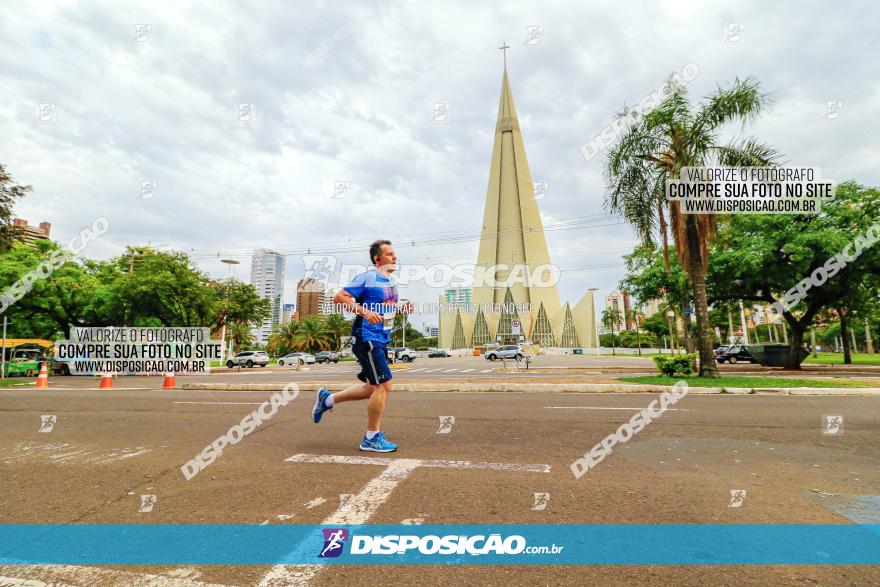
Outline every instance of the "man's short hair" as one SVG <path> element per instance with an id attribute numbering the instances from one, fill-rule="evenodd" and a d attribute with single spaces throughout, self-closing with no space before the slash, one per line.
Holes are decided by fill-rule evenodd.
<path id="1" fill-rule="evenodd" d="M 374 242 L 370 245 L 369 252 L 372 265 L 377 265 L 376 257 L 381 255 L 381 245 L 390 245 L 392 244 L 390 240 L 380 239 Z"/>

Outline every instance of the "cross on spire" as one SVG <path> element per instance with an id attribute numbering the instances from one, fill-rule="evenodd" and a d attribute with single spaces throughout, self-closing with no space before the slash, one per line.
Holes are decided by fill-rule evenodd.
<path id="1" fill-rule="evenodd" d="M 503 51 L 504 59 L 504 68 L 506 72 L 506 50 L 510 48 L 510 46 L 506 44 L 506 40 L 499 49 Z"/>

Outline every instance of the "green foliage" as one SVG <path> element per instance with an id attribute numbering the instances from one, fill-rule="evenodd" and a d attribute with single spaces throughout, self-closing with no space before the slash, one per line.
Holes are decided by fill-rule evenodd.
<path id="1" fill-rule="evenodd" d="M 259 323 L 270 313 L 270 303 L 259 297 L 253 286 L 237 282 L 211 282 L 207 276 L 192 265 L 185 254 L 177 252 L 160 252 L 147 247 L 129 247 L 123 255 L 106 261 L 74 259 L 68 261 L 45 278 L 34 280 L 28 294 L 10 306 L 6 312 L 12 322 L 10 336 L 54 339 L 68 336 L 71 325 L 89 327 L 114 325 L 151 326 L 203 326 L 217 332 L 225 320 L 229 325 L 241 321 L 244 325 Z M 6 289 L 50 257 L 60 246 L 48 240 L 38 240 L 32 245 L 16 244 L 0 257 L 0 290 Z"/>
<path id="2" fill-rule="evenodd" d="M 4 166 L 0 163 L 0 253 L 7 251 L 12 245 L 19 233 L 12 224 L 13 213 L 12 211 L 16 200 L 21 198 L 28 192 L 32 190 L 31 186 L 23 186 L 16 184 L 13 179 Z"/>
<path id="3" fill-rule="evenodd" d="M 685 354 L 666 357 L 664 356 L 658 356 L 653 358 L 659 372 L 669 377 L 673 377 L 679 374 L 687 376 L 693 372 L 693 365 L 697 355 L 695 354 Z"/>

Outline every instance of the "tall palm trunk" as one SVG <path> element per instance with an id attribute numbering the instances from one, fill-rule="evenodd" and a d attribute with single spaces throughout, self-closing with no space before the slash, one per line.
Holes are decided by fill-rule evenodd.
<path id="1" fill-rule="evenodd" d="M 718 377 L 719 373 L 715 361 L 713 350 L 711 326 L 708 311 L 708 299 L 706 287 L 705 270 L 706 265 L 703 261 L 698 231 L 694 216 L 688 215 L 686 219 L 687 243 L 689 253 L 688 260 L 688 273 L 694 293 L 694 302 L 697 326 L 699 357 L 699 374 L 703 377 Z"/>
<path id="2" fill-rule="evenodd" d="M 841 330 L 841 335 L 844 357 L 844 364 L 852 364 L 851 348 L 848 336 L 848 323 L 846 314 L 842 307 L 837 307 L 836 310 L 840 318 Z"/>
<path id="3" fill-rule="evenodd" d="M 669 251 L 667 222 L 665 218 L 664 207 L 665 201 L 661 195 L 658 199 L 657 209 L 664 261 L 667 277 L 671 272 L 671 263 Z M 668 315 L 671 307 L 667 298 L 667 319 L 671 353 L 675 353 L 676 343 L 676 334 L 674 317 Z"/>

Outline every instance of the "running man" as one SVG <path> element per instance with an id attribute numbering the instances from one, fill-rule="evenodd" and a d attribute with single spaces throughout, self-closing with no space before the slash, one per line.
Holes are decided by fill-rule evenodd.
<path id="1" fill-rule="evenodd" d="M 313 422 L 319 423 L 323 414 L 338 403 L 367 399 L 368 424 L 366 433 L 359 446 L 361 451 L 384 452 L 394 452 L 399 446 L 388 441 L 381 430 L 381 423 L 387 398 L 392 388 L 392 375 L 388 366 L 387 346 L 390 341 L 395 313 L 410 314 L 413 308 L 411 303 L 399 305 L 396 281 L 391 274 L 396 270 L 396 254 L 389 240 L 378 240 L 370 245 L 369 254 L 374 267 L 370 270 L 355 277 L 352 282 L 337 293 L 333 299 L 334 304 L 345 308 L 356 315 L 352 329 L 352 336 L 356 338 L 352 350 L 362 368 L 357 378 L 364 383 L 353 385 L 339 392 L 332 394 L 322 387 L 318 391 L 312 413 Z"/>

